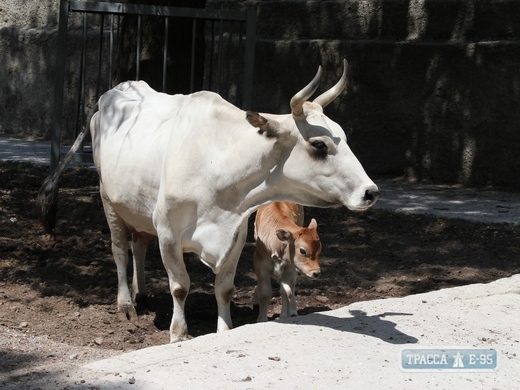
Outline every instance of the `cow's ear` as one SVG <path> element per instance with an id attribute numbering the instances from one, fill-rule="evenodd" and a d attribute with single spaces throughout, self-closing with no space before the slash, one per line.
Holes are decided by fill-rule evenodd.
<path id="1" fill-rule="evenodd" d="M 286 229 L 277 229 L 276 232 L 277 236 L 280 241 L 288 241 L 293 239 L 292 235 L 290 231 Z"/>
<path id="2" fill-rule="evenodd" d="M 246 118 L 250 124 L 254 127 L 259 128 L 258 133 L 262 135 L 264 134 L 267 138 L 276 136 L 278 132 L 277 129 L 277 123 L 269 121 L 258 113 L 257 112 L 247 111 Z"/>
<path id="3" fill-rule="evenodd" d="M 317 229 L 317 223 L 315 219 L 313 218 L 310 223 L 308 227 L 310 229 Z"/>

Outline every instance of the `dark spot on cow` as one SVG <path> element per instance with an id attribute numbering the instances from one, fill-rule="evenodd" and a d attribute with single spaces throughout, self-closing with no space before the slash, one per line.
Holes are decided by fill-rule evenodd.
<path id="1" fill-rule="evenodd" d="M 188 293 L 187 290 L 182 287 L 176 287 L 173 292 L 173 296 L 178 299 L 178 300 L 183 301 L 186 299 Z"/>

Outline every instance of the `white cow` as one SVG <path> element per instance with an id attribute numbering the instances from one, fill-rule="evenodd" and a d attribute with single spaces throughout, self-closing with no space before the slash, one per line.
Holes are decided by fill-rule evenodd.
<path id="1" fill-rule="evenodd" d="M 174 306 L 170 332 L 171 343 L 188 338 L 184 307 L 191 283 L 182 257 L 184 252 L 194 252 L 216 274 L 215 291 L 218 308 L 217 332 L 232 328 L 230 305 L 234 289 L 234 277 L 238 260 L 246 239 L 248 217 L 260 206 L 276 200 L 292 201 L 307 206 L 328 207 L 344 205 L 353 210 L 365 210 L 374 204 L 378 196 L 378 188 L 367 175 L 347 144 L 345 135 L 341 127 L 323 114 L 323 109 L 345 89 L 347 64 L 344 60 L 344 71 L 340 81 L 332 88 L 311 102 L 307 100 L 317 89 L 321 75 L 321 66 L 313 80 L 291 99 L 291 114 L 277 115 L 242 111 L 214 93 L 205 91 L 186 95 L 169 95 L 156 92 L 144 82 L 124 82 L 104 94 L 98 102 L 98 110 L 90 121 L 94 161 L 100 180 L 100 192 L 112 240 L 112 249 L 118 272 L 117 310 L 120 318 L 134 320 L 137 316 L 134 306 L 136 297 L 145 293 L 144 264 L 147 243 L 152 236 L 158 238 L 161 255 L 168 277 Z M 70 158 L 66 158 L 40 190 L 40 202 L 45 220 L 53 222 L 53 216 L 46 210 L 56 211 L 51 196 L 56 193 L 56 182 Z M 127 230 L 134 233 L 132 246 L 134 270 L 131 294 L 127 280 L 128 246 Z M 69 153 L 73 153 L 82 139 L 78 139 Z M 46 231 L 51 232 L 53 226 L 47 226 Z"/>

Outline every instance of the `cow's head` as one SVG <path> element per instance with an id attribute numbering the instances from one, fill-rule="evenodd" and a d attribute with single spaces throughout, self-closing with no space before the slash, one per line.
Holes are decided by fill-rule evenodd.
<path id="1" fill-rule="evenodd" d="M 292 232 L 287 229 L 277 229 L 276 234 L 279 240 L 286 244 L 287 248 L 284 252 L 286 256 L 283 260 L 289 262 L 301 273 L 310 278 L 317 278 L 320 274 L 319 257 L 322 247 L 317 231 L 317 223 L 315 219 L 312 219 L 308 227 L 304 227 Z"/>
<path id="2" fill-rule="evenodd" d="M 281 187 L 287 189 L 284 200 L 290 200 L 308 206 L 326 207 L 343 205 L 353 210 L 366 210 L 376 202 L 379 194 L 378 188 L 368 176 L 348 145 L 345 134 L 341 126 L 327 117 L 323 112 L 323 108 L 333 101 L 346 87 L 348 63 L 345 59 L 342 77 L 336 85 L 316 98 L 312 102 L 308 100 L 316 90 L 319 84 L 322 72 L 321 67 L 312 81 L 291 99 L 291 115 L 276 115 L 248 113 L 247 118 L 252 125 L 259 128 L 258 133 L 270 138 L 278 138 L 289 145 L 279 167 L 273 173 L 279 177 L 282 183 Z"/>

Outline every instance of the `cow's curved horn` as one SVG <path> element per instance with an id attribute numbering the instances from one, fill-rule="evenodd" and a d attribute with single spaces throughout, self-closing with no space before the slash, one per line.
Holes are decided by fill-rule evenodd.
<path id="1" fill-rule="evenodd" d="M 330 89 L 318 96 L 313 102 L 319 104 L 324 108 L 336 98 L 345 88 L 347 84 L 347 77 L 348 63 L 346 59 L 344 59 L 343 62 L 344 67 L 342 76 L 338 82 Z"/>
<path id="2" fill-rule="evenodd" d="M 290 102 L 291 110 L 293 115 L 298 116 L 302 115 L 303 111 L 302 109 L 303 103 L 307 101 L 310 96 L 315 92 L 319 85 L 322 72 L 321 66 L 319 66 L 317 73 L 311 82 L 305 87 L 300 91 L 293 96 Z"/>

